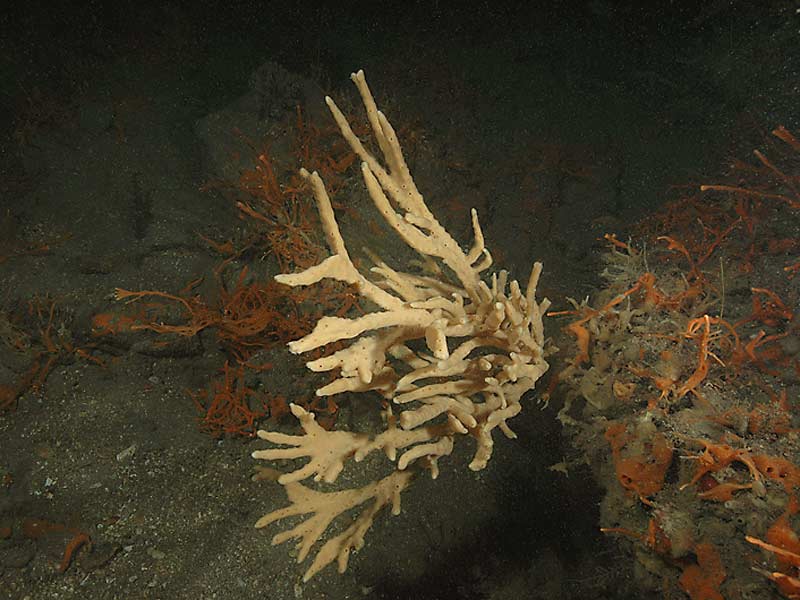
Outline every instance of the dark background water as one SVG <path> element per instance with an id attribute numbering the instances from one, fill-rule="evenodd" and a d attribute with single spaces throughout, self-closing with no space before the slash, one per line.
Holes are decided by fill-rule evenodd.
<path id="1" fill-rule="evenodd" d="M 39 97 L 66 111 L 90 90 L 147 75 L 176 96 L 175 130 L 227 104 L 247 90 L 250 73 L 267 59 L 316 80 L 332 94 L 353 70 L 364 68 L 380 99 L 393 101 L 396 118 L 421 120 L 423 130 L 446 147 L 458 148 L 490 202 L 485 221 L 500 213 L 514 224 L 527 215 L 497 209 L 532 191 L 523 189 L 526 170 L 541 160 L 531 145 L 566 148 L 567 157 L 599 168 L 595 192 L 570 202 L 562 198 L 564 180 L 550 182 L 558 188 L 548 204 L 547 227 L 513 231 L 541 241 L 515 255 L 510 249 L 507 262 L 523 269 L 530 253 L 554 252 L 557 258 L 571 252 L 563 240 L 591 227 L 592 220 L 619 226 L 653 211 L 670 185 L 684 184 L 700 173 L 716 172 L 731 149 L 731 142 L 781 123 L 791 128 L 795 122 L 798 73 L 798 16 L 792 2 L 672 2 L 652 4 L 596 0 L 588 2 L 449 3 L 441 2 L 363 3 L 265 2 L 219 3 L 202 2 L 36 3 L 15 4 L 2 15 L 0 125 L 3 163 L 10 174 L 20 170 L 14 147 L 19 122 Z M 568 257 L 573 262 L 586 259 L 581 250 Z M 497 230 L 508 234 L 509 222 L 500 222 Z"/>

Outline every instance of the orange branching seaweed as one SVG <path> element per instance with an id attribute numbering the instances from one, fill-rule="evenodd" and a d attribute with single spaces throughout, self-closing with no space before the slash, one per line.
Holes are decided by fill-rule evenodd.
<path id="1" fill-rule="evenodd" d="M 671 549 L 672 545 L 668 536 L 660 525 L 655 517 L 651 517 L 648 522 L 648 528 L 646 533 L 639 533 L 623 527 L 618 527 L 600 528 L 601 533 L 609 533 L 625 535 L 634 539 L 642 543 L 657 554 L 664 556 L 668 555 Z"/>
<path id="2" fill-rule="evenodd" d="M 191 337 L 206 329 L 213 328 L 220 342 L 240 361 L 246 361 L 255 350 L 274 346 L 276 342 L 283 342 L 305 333 L 308 326 L 308 318 L 304 318 L 298 310 L 296 301 L 286 291 L 284 287 L 271 280 L 266 283 L 245 284 L 247 268 L 241 272 L 234 290 L 230 293 L 222 286 L 220 292 L 221 300 L 217 306 L 208 306 L 199 296 L 187 297 L 154 290 L 132 291 L 116 288 L 115 295 L 116 299 L 131 302 L 148 297 L 162 298 L 177 303 L 183 307 L 184 323 L 165 323 L 159 319 L 145 320 L 129 326 L 131 330 L 149 330 L 161 334 L 173 334 L 186 337 Z"/>
<path id="3" fill-rule="evenodd" d="M 108 312 L 104 313 L 99 313 L 93 316 L 92 321 L 92 335 L 99 337 L 131 331 L 133 327 L 141 322 L 142 317 L 138 317 Z"/>
<path id="4" fill-rule="evenodd" d="M 552 380 L 568 383 L 565 406 L 576 397 L 585 399 L 588 407 L 570 414 L 568 424 L 591 422 L 599 413 L 617 418 L 605 432 L 619 485 L 650 507 L 673 498 L 677 487 L 695 497 L 690 514 L 716 523 L 728 519 L 727 514 L 755 502 L 761 511 L 771 510 L 755 498 L 798 494 L 800 474 L 794 443 L 798 429 L 791 383 L 800 372 L 794 340 L 797 334 L 797 290 L 775 274 L 775 260 L 789 277 L 800 271 L 796 225 L 800 207 L 800 154 L 800 141 L 782 127 L 772 132 L 779 141 L 754 153 L 753 160 L 734 163 L 729 179 L 684 195 L 651 220 L 646 235 L 661 242 L 649 255 L 634 256 L 631 247 L 610 234 L 604 237 L 611 246 L 602 275 L 611 283 L 604 293 L 628 289 L 627 304 L 618 309 L 592 309 L 576 303 L 567 332 L 577 345 L 571 364 Z M 794 530 L 796 507 L 781 517 L 761 539 L 748 537 L 748 541 L 774 554 L 778 566 L 765 573 L 786 597 L 800 600 L 800 539 Z M 694 547 L 695 561 L 673 552 L 663 557 L 672 564 L 684 567 L 679 584 L 692 599 L 721 599 L 726 575 L 719 540 L 708 537 Z M 658 435 L 688 448 L 678 483 L 657 479 L 656 455 L 667 456 L 665 440 L 659 449 Z M 631 512 L 618 508 L 606 532 L 630 536 L 658 553 L 653 535 L 640 534 L 630 523 Z M 672 403 L 661 413 L 641 411 L 642 391 L 655 387 L 662 394 L 648 403 L 650 411 L 667 397 Z M 654 261 L 666 258 L 670 265 L 660 270 L 636 280 Z M 718 536 L 720 532 L 704 523 L 692 528 L 695 533 Z M 719 427 L 694 424 L 708 420 L 731 430 L 720 436 L 711 433 Z M 622 386 L 637 380 L 630 374 L 647 379 L 634 393 Z M 726 549 L 742 555 L 742 543 L 726 545 Z M 740 295 L 746 281 L 751 295 Z M 691 532 L 680 548 L 686 551 Z M 746 557 L 732 555 L 736 564 Z"/>
<path id="5" fill-rule="evenodd" d="M 782 321 L 791 321 L 794 315 L 794 313 L 778 296 L 775 292 L 765 288 L 759 288 L 753 287 L 751 291 L 753 295 L 752 300 L 753 309 L 750 316 L 739 321 L 733 327 L 737 327 L 750 321 L 757 320 L 769 326 L 776 326 Z"/>
<path id="6" fill-rule="evenodd" d="M 315 214 L 311 205 L 303 196 L 306 187 L 298 180 L 299 176 L 293 176 L 291 184 L 285 188 L 280 185 L 269 152 L 265 149 L 258 155 L 256 167 L 244 170 L 236 189 L 248 195 L 248 202 L 238 200 L 234 203 L 240 212 L 260 228 L 260 232 L 247 243 L 247 247 L 266 242 L 266 250 L 275 257 L 281 270 L 297 267 L 306 267 L 318 260 L 323 247 L 315 237 Z"/>
<path id="7" fill-rule="evenodd" d="M 273 421 L 277 421 L 290 413 L 288 400 L 283 396 L 259 391 L 250 387 L 247 383 L 247 370 L 251 365 L 242 365 L 232 366 L 226 361 L 222 369 L 222 378 L 212 382 L 209 390 L 188 391 L 200 415 L 201 429 L 216 438 L 228 435 L 253 437 L 256 424 L 261 418 L 268 418 Z M 338 405 L 330 398 L 314 397 L 310 399 L 293 398 L 293 402 L 317 415 L 317 422 L 326 429 L 334 425 L 338 411 Z"/>
<path id="8" fill-rule="evenodd" d="M 638 376 L 650 378 L 661 394 L 657 401 L 652 401 L 649 405 L 651 410 L 662 400 L 672 393 L 675 399 L 682 398 L 691 392 L 701 401 L 705 401 L 697 389 L 708 375 L 712 359 L 722 366 L 727 366 L 711 349 L 712 342 L 729 351 L 731 357 L 728 365 L 737 368 L 751 356 L 747 346 L 742 345 L 734 326 L 723 319 L 706 314 L 689 321 L 682 337 L 697 342 L 697 361 L 693 372 L 682 384 L 678 385 L 678 380 L 663 376 L 633 365 L 628 365 L 628 370 Z M 750 342 L 757 345 L 760 340 L 755 340 Z M 712 331 L 712 325 L 720 327 Z M 670 336 L 660 336 L 671 340 Z"/>
<path id="9" fill-rule="evenodd" d="M 798 570 L 800 570 L 800 554 L 789 551 L 779 546 L 768 543 L 752 536 L 745 536 L 745 540 L 774 554 L 777 558 L 791 565 L 792 576 L 780 571 L 766 571 L 762 569 L 753 569 L 761 573 L 776 583 L 779 591 L 790 600 L 800 600 L 800 578 L 798 578 Z"/>
<path id="10" fill-rule="evenodd" d="M 784 550 L 796 554 L 800 554 L 800 539 L 791 527 L 790 518 L 798 512 L 798 503 L 796 497 L 792 496 L 789 501 L 785 510 L 767 531 L 766 536 L 767 542 Z M 777 561 L 781 570 L 785 571 L 794 566 L 799 566 L 792 560 L 785 557 L 776 556 Z"/>
<path id="11" fill-rule="evenodd" d="M 686 247 L 681 241 L 669 236 L 660 236 L 656 238 L 660 241 L 667 241 L 667 249 L 675 251 L 683 255 L 689 264 L 690 270 L 690 274 L 694 277 L 700 277 L 702 276 L 695 261 Z"/>
<path id="12" fill-rule="evenodd" d="M 29 539 L 37 539 L 52 533 L 57 533 L 66 532 L 74 535 L 67 544 L 61 561 L 58 567 L 58 571 L 62 573 L 66 572 L 70 566 L 75 556 L 80 549 L 85 546 L 91 550 L 92 546 L 92 542 L 90 536 L 86 533 L 75 528 L 72 528 L 60 523 L 55 523 L 41 519 L 28 518 L 23 521 L 22 526 L 22 534 Z"/>
<path id="13" fill-rule="evenodd" d="M 762 167 L 749 169 L 760 175 L 754 182 L 747 185 L 740 183 L 736 185 L 707 185 L 701 186 L 701 191 L 713 190 L 732 194 L 741 203 L 743 198 L 768 201 L 776 200 L 784 204 L 793 210 L 800 209 L 800 176 L 788 173 L 780 168 L 761 151 L 755 149 L 754 154 L 760 163 Z M 800 151 L 800 144 L 795 136 L 784 127 L 780 126 L 771 132 L 774 136 L 791 147 L 794 154 L 795 166 L 797 155 Z M 791 277 L 799 267 L 797 262 L 784 268 Z M 750 255 L 754 254 L 754 247 L 751 243 Z"/>
<path id="14" fill-rule="evenodd" d="M 578 351 L 572 362 L 573 366 L 578 366 L 589 360 L 589 346 L 591 337 L 589 331 L 584 325 L 591 317 L 590 317 L 571 323 L 565 327 L 566 331 L 574 335 Z"/>
<path id="15" fill-rule="evenodd" d="M 784 202 L 794 209 L 800 208 L 800 201 L 790 198 L 784 194 L 768 193 L 736 186 L 722 185 L 703 185 L 699 188 L 703 191 L 714 190 L 728 192 L 765 199 L 776 199 Z"/>
<path id="16" fill-rule="evenodd" d="M 698 345 L 698 362 L 695 370 L 683 385 L 677 388 L 675 395 L 679 399 L 692 391 L 697 397 L 699 394 L 696 390 L 697 386 L 704 380 L 708 372 L 709 366 L 708 360 L 709 352 L 708 346 L 711 333 L 710 327 L 711 319 L 708 314 L 692 320 L 688 324 L 685 336 L 689 338 L 693 338 L 698 337 L 698 331 L 700 331 Z"/>
<path id="17" fill-rule="evenodd" d="M 293 175 L 288 185 L 282 185 L 278 174 L 279 170 L 267 147 L 261 147 L 240 133 L 240 137 L 254 150 L 254 167 L 243 170 L 237 182 L 213 182 L 206 185 L 203 189 L 219 189 L 230 199 L 239 212 L 239 216 L 251 225 L 249 235 L 235 248 L 232 242 L 218 243 L 203 237 L 213 248 L 225 256 L 225 261 L 217 268 L 218 273 L 232 261 L 251 252 L 260 252 L 274 257 L 281 271 L 291 270 L 298 267 L 304 268 L 318 261 L 324 250 L 321 240 L 317 238 L 316 213 L 311 203 L 306 197 L 306 187 L 298 175 Z"/>
<path id="18" fill-rule="evenodd" d="M 268 209 L 275 210 L 283 204 L 283 193 L 279 184 L 268 149 L 264 149 L 257 157 L 257 162 L 253 169 L 244 170 L 239 181 L 239 188 L 246 193 L 261 206 Z M 237 207 L 241 208 L 238 202 Z"/>
<path id="19" fill-rule="evenodd" d="M 752 489 L 753 483 L 741 484 L 733 482 L 727 482 L 712 484 L 712 485 L 707 489 L 698 493 L 697 496 L 704 500 L 719 502 L 727 502 L 733 499 L 735 492 L 748 489 Z M 706 480 L 702 478 L 701 482 Z"/>
<path id="20" fill-rule="evenodd" d="M 770 236 L 766 235 L 763 226 L 759 232 L 756 226 L 762 220 L 771 216 L 764 206 L 776 200 L 794 210 L 800 208 L 800 178 L 781 168 L 762 151 L 756 150 L 754 154 L 758 161 L 756 165 L 734 160 L 733 168 L 738 175 L 736 183 L 699 185 L 700 194 L 711 191 L 721 192 L 730 199 L 719 202 L 711 201 L 702 195 L 687 195 L 669 203 L 664 212 L 644 223 L 641 229 L 646 233 L 667 242 L 669 249 L 680 253 L 689 261 L 690 275 L 702 275 L 700 268 L 721 245 L 726 244 L 732 249 L 728 254 L 740 257 L 740 269 L 746 272 L 753 272 L 755 258 L 762 247 L 770 245 Z M 797 139 L 782 126 L 771 133 L 797 152 Z M 742 235 L 732 236 L 737 229 L 741 229 Z M 779 155 L 783 146 L 774 150 Z M 791 274 L 795 271 L 788 267 L 787 272 Z"/>
<path id="21" fill-rule="evenodd" d="M 294 198 L 277 212 L 275 222 L 265 233 L 265 239 L 272 255 L 276 258 L 280 270 L 285 271 L 294 268 L 305 268 L 317 262 L 324 253 L 321 245 L 315 238 L 316 231 L 313 218 L 307 203 L 302 198 Z"/>
<path id="22" fill-rule="evenodd" d="M 151 330 L 158 333 L 172 333 L 183 336 L 190 337 L 216 323 L 219 317 L 205 307 L 198 298 L 189 299 L 176 295 L 156 290 L 147 290 L 133 291 L 115 287 L 114 294 L 115 300 L 124 300 L 128 302 L 133 302 L 148 297 L 155 297 L 173 301 L 182 304 L 189 317 L 189 322 L 181 325 L 172 325 L 159 322 L 147 322 L 131 325 L 131 330 Z"/>
<path id="23" fill-rule="evenodd" d="M 91 549 L 91 538 L 85 533 L 79 532 L 68 542 L 61 562 L 59 565 L 59 572 L 64 573 L 69 567 L 75 555 L 80 548 L 85 545 Z"/>
<path id="24" fill-rule="evenodd" d="M 326 183 L 330 196 L 335 197 L 344 184 L 342 175 L 355 161 L 357 157 L 354 151 L 341 138 L 336 128 L 332 126 L 324 128 L 317 127 L 310 119 L 305 117 L 299 104 L 296 108 L 295 145 L 294 154 L 298 164 L 304 165 L 308 171 L 317 171 Z M 367 125 L 354 125 L 354 132 L 358 135 L 365 134 L 368 130 Z M 300 182 L 295 174 L 293 178 L 293 187 L 298 187 Z"/>
<path id="25" fill-rule="evenodd" d="M 762 477 L 754 456 L 746 449 L 734 448 L 727 444 L 721 443 L 715 443 L 702 439 L 693 439 L 705 448 L 701 454 L 689 458 L 697 460 L 698 464 L 694 475 L 690 481 L 681 485 L 679 489 L 684 489 L 696 483 L 707 474 L 721 471 L 733 463 L 738 462 L 744 464 L 749 470 L 755 481 L 760 481 Z"/>
<path id="26" fill-rule="evenodd" d="M 236 255 L 236 250 L 232 241 L 228 240 L 221 242 L 216 241 L 205 235 L 199 233 L 196 235 L 218 253 L 226 257 L 230 257 Z"/>
<path id="27" fill-rule="evenodd" d="M 301 309 L 309 290 L 288 288 L 274 281 L 246 283 L 248 271 L 245 267 L 240 273 L 231 292 L 220 282 L 219 301 L 211 306 L 198 296 L 189 294 L 198 281 L 192 282 L 179 295 L 153 290 L 133 291 L 117 289 L 117 299 L 134 302 L 149 298 L 166 300 L 164 304 L 155 303 L 134 317 L 124 317 L 116 319 L 103 315 L 94 323 L 99 332 L 119 332 L 123 326 L 128 330 L 148 330 L 160 334 L 171 334 L 186 337 L 194 336 L 205 330 L 212 330 L 229 357 L 222 368 L 223 378 L 211 383 L 210 389 L 189 393 L 201 415 L 201 428 L 217 437 L 224 435 L 252 435 L 257 421 L 267 417 L 275 419 L 288 412 L 287 399 L 257 391 L 246 385 L 247 373 L 270 370 L 271 363 L 257 363 L 256 353 L 303 336 L 310 330 L 314 315 L 332 302 L 346 311 L 353 307 L 356 296 L 340 285 L 330 284 L 327 298 L 309 310 Z M 304 406 L 321 416 L 319 421 L 332 426 L 338 409 L 335 402 L 319 399 Z M 181 316 L 169 324 L 158 313 L 164 313 L 170 303 L 181 308 Z"/>
<path id="28" fill-rule="evenodd" d="M 785 511 L 768 530 L 766 536 L 766 541 L 750 536 L 744 537 L 747 541 L 770 552 L 774 555 L 779 570 L 773 572 L 756 569 L 775 582 L 780 592 L 787 598 L 796 599 L 800 598 L 800 555 L 800 540 L 790 524 L 790 518 L 798 512 L 798 503 L 796 497 L 792 495 Z"/>
<path id="29" fill-rule="evenodd" d="M 643 294 L 642 302 L 645 307 L 657 308 L 665 310 L 675 310 L 687 300 L 701 293 L 701 288 L 699 284 L 691 286 L 685 291 L 668 296 L 656 287 L 654 274 L 646 271 L 629 289 L 618 295 L 599 309 L 583 306 L 571 311 L 550 312 L 547 316 L 556 316 L 572 314 L 583 315 L 579 319 L 567 325 L 564 329 L 575 338 L 577 353 L 565 370 L 558 374 L 559 379 L 590 359 L 590 347 L 592 336 L 591 321 L 612 314 L 612 309 L 626 299 L 638 292 Z M 704 315 L 689 322 L 683 337 L 696 340 L 698 345 L 698 360 L 695 370 L 685 383 L 678 385 L 679 381 L 630 364 L 625 367 L 636 375 L 650 378 L 662 394 L 657 401 L 651 401 L 649 406 L 652 410 L 658 402 L 673 393 L 678 400 L 690 392 L 702 399 L 696 390 L 709 371 L 709 356 L 722 363 L 709 349 L 710 342 L 718 335 L 711 332 L 711 324 L 718 324 L 729 331 L 735 341 L 735 347 L 743 353 L 744 349 L 739 349 L 739 339 L 734 329 L 726 322 L 720 318 Z M 558 383 L 554 378 L 553 387 Z"/>
<path id="30" fill-rule="evenodd" d="M 741 202 L 735 211 L 727 211 L 717 206 L 711 205 L 696 194 L 691 196 L 680 198 L 668 204 L 663 212 L 640 224 L 640 229 L 643 233 L 667 244 L 667 249 L 680 254 L 688 261 L 690 278 L 696 280 L 697 285 L 704 282 L 704 276 L 701 268 L 715 252 L 719 248 L 728 240 L 733 232 L 743 224 L 752 235 L 754 218 L 748 206 Z"/>
<path id="31" fill-rule="evenodd" d="M 604 315 L 631 295 L 644 288 L 649 296 L 653 290 L 652 286 L 654 279 L 651 273 L 645 273 L 631 288 L 618 295 L 599 309 L 584 307 L 575 310 L 563 311 L 550 311 L 547 316 L 559 316 L 582 313 L 583 317 L 569 324 L 564 328 L 570 333 L 575 336 L 578 352 L 572 361 L 572 366 L 577 366 L 589 360 L 590 331 L 584 325 L 593 319 Z"/>
<path id="32" fill-rule="evenodd" d="M 283 343 L 297 335 L 305 333 L 311 324 L 300 314 L 295 300 L 286 293 L 284 288 L 272 280 L 265 283 L 244 284 L 246 269 L 241 272 L 238 283 L 233 293 L 222 292 L 222 302 L 217 330 L 218 337 L 233 353 L 240 360 L 246 360 L 254 349 L 270 347 L 278 342 Z"/>
<path id="33" fill-rule="evenodd" d="M 303 407 L 306 411 L 315 413 L 316 420 L 325 430 L 331 430 L 335 425 L 337 419 L 339 408 L 337 404 L 332 398 L 328 397 L 323 398 L 312 395 L 309 399 L 295 399 L 293 402 Z"/>
<path id="34" fill-rule="evenodd" d="M 705 242 L 705 236 L 709 230 L 722 230 L 731 223 L 731 215 L 717 206 L 710 204 L 700 194 L 692 193 L 687 195 L 687 191 L 696 192 L 695 186 L 673 187 L 681 195 L 667 203 L 662 211 L 637 224 L 637 232 L 644 237 L 654 239 L 667 233 L 680 234 L 688 248 L 695 250 L 702 247 Z M 698 232 L 697 224 L 701 225 Z"/>
<path id="35" fill-rule="evenodd" d="M 771 132 L 773 135 L 790 145 L 794 151 L 800 153 L 800 141 L 790 132 L 782 125 L 781 125 Z"/>
<path id="36" fill-rule="evenodd" d="M 691 392 L 699 401 L 704 402 L 703 396 L 699 392 L 697 388 L 704 380 L 708 374 L 710 366 L 709 356 L 723 364 L 721 360 L 709 349 L 710 342 L 716 337 L 717 333 L 711 331 L 711 324 L 722 324 L 728 326 L 723 320 L 707 315 L 694 319 L 690 320 L 683 335 L 684 338 L 695 340 L 698 346 L 697 355 L 697 363 L 694 370 L 684 383 L 679 385 L 679 379 L 674 375 L 667 375 L 631 364 L 627 365 L 627 370 L 637 376 L 650 379 L 655 387 L 660 391 L 659 398 L 648 401 L 648 410 L 652 411 L 656 409 L 660 402 L 672 394 L 677 401 Z M 672 351 L 663 351 L 661 355 L 671 362 Z M 668 339 L 674 339 L 670 336 L 659 336 Z M 733 330 L 734 336 L 738 344 L 738 338 Z"/>
<path id="37" fill-rule="evenodd" d="M 790 363 L 789 357 L 784 356 L 783 352 L 779 345 L 774 345 L 757 353 L 758 348 L 766 345 L 788 336 L 790 332 L 788 331 L 778 334 L 767 335 L 765 331 L 761 330 L 756 334 L 740 349 L 740 354 L 736 357 L 738 361 L 745 360 L 750 361 L 755 367 L 768 374 L 775 376 L 781 375 L 778 371 L 771 369 L 767 366 L 767 362 L 777 363 L 786 366 Z"/>
<path id="38" fill-rule="evenodd" d="M 618 239 L 615 233 L 605 233 L 602 238 L 606 240 L 611 244 L 612 247 L 617 248 L 626 252 L 631 255 L 635 255 L 640 253 L 628 243 L 623 242 Z"/>
<path id="39" fill-rule="evenodd" d="M 667 242 L 667 249 L 677 252 L 685 257 L 689 266 L 688 278 L 690 282 L 685 290 L 663 300 L 659 303 L 663 308 L 676 310 L 680 308 L 686 303 L 702 295 L 705 289 L 711 287 L 700 267 L 705 263 L 726 236 L 742 221 L 738 219 L 721 232 L 714 232 L 714 239 L 709 242 L 705 237 L 702 244 L 698 245 L 695 251 L 698 257 L 694 258 L 684 243 L 670 236 L 658 236 L 658 240 Z M 704 231 L 709 229 L 706 225 L 701 223 Z"/>
<path id="40" fill-rule="evenodd" d="M 628 365 L 628 370 L 635 375 L 641 377 L 649 378 L 653 384 L 660 392 L 659 398 L 649 400 L 647 407 L 648 411 L 655 411 L 661 401 L 668 397 L 670 393 L 674 391 L 677 380 L 667 376 L 657 374 L 645 369 L 636 367 L 635 365 Z"/>
<path id="41" fill-rule="evenodd" d="M 257 420 L 269 413 L 269 403 L 266 397 L 247 386 L 245 382 L 245 372 L 243 366 L 231 367 L 226 360 L 223 369 L 223 379 L 212 382 L 210 393 L 205 390 L 189 393 L 201 415 L 201 428 L 216 437 L 220 437 L 224 434 L 254 436 L 254 429 Z"/>
<path id="42" fill-rule="evenodd" d="M 27 301 L 27 318 L 36 324 L 26 328 L 13 328 L 3 315 L 6 327 L 13 330 L 11 338 L 3 340 L 18 351 L 29 356 L 29 366 L 14 384 L 0 385 L 0 410 L 14 410 L 18 399 L 29 389 L 36 391 L 40 390 L 51 371 L 58 364 L 76 357 L 101 365 L 105 364 L 102 360 L 92 355 L 90 351 L 95 347 L 91 343 L 81 347 L 75 346 L 65 326 L 56 328 L 56 302 L 49 298 L 37 298 Z"/>
<path id="43" fill-rule="evenodd" d="M 711 234 L 713 238 L 706 242 L 694 264 L 698 270 L 711 256 L 714 252 L 722 243 L 740 224 L 744 223 L 751 234 L 754 232 L 753 219 L 752 215 L 746 210 L 743 203 L 738 203 L 735 211 L 738 217 L 729 223 L 724 229 L 712 228 L 701 222 L 706 235 Z"/>

